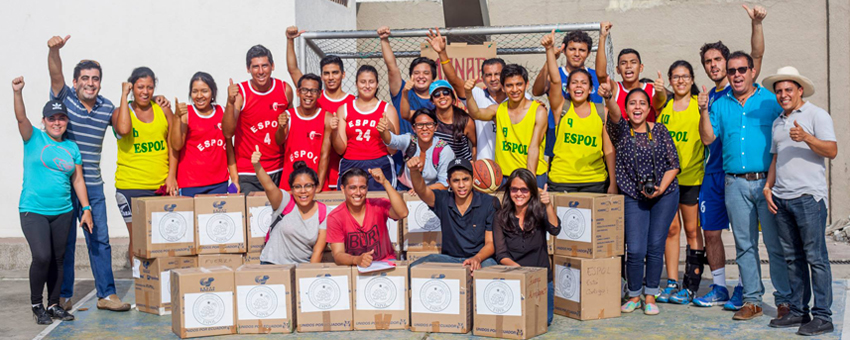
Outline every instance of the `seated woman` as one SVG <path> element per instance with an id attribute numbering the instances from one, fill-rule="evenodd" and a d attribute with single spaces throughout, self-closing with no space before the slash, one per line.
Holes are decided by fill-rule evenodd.
<path id="1" fill-rule="evenodd" d="M 288 182 L 291 188 L 291 193 L 279 188 L 263 168 L 260 162 L 262 155 L 257 147 L 251 159 L 255 169 L 257 178 L 263 187 L 272 209 L 274 218 L 268 232 L 265 245 L 260 256 L 261 264 L 279 264 L 320 263 L 326 244 L 326 219 L 327 209 L 324 203 L 316 202 L 314 198 L 318 187 L 318 174 L 302 161 L 296 162 L 293 166 L 293 171 L 289 174 Z"/>
<path id="2" fill-rule="evenodd" d="M 548 324 L 552 323 L 554 306 L 554 295 L 553 276 L 550 265 L 547 247 L 546 233 L 555 236 L 562 230 L 553 204 L 548 193 L 548 184 L 542 190 L 538 189 L 536 177 L 530 170 L 521 168 L 513 171 L 509 177 L 505 187 L 501 207 L 496 214 L 493 230 L 495 249 L 495 256 L 498 263 L 510 266 L 526 266 L 547 268 L 548 276 Z"/>
<path id="3" fill-rule="evenodd" d="M 449 164 L 455 157 L 454 153 L 446 142 L 435 136 L 434 132 L 437 125 L 436 116 L 432 110 L 424 108 L 416 111 L 410 119 L 415 134 L 408 134 L 396 135 L 389 130 L 389 120 L 383 117 L 377 124 L 377 129 L 387 147 L 398 150 L 402 152 L 405 163 L 412 158 L 419 158 L 419 169 L 426 184 L 432 189 L 446 189 L 448 185 L 447 180 L 447 171 Z M 404 173 L 398 178 L 406 187 L 413 188 L 409 169 L 405 168 Z M 416 193 L 411 188 L 411 195 Z"/>

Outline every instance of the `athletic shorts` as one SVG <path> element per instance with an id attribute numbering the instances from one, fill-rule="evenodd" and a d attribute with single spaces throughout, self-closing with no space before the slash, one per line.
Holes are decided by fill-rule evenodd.
<path id="1" fill-rule="evenodd" d="M 553 183 L 550 177 L 548 184 L 548 189 L 550 192 L 554 192 L 575 193 L 580 192 L 599 193 L 603 193 L 603 194 L 607 192 L 607 185 L 608 181 L 597 182 L 581 183 Z"/>
<path id="2" fill-rule="evenodd" d="M 340 160 L 340 173 L 338 187 L 341 191 L 343 187 L 342 182 L 343 176 L 347 170 L 354 168 L 358 168 L 368 172 L 369 169 L 380 168 L 382 171 L 386 180 L 390 181 L 390 184 L 395 188 L 397 184 L 397 178 L 394 163 L 390 156 L 384 156 L 370 160 L 349 160 L 344 158 Z M 369 175 L 367 179 L 368 191 L 385 191 L 383 185 L 379 184 Z"/>
<path id="3" fill-rule="evenodd" d="M 116 189 L 116 200 L 117 204 L 125 223 L 132 223 L 132 207 L 131 203 L 133 198 L 148 197 L 155 196 L 155 190 L 121 189 Z"/>
<path id="4" fill-rule="evenodd" d="M 246 195 L 252 192 L 264 192 L 265 190 L 262 186 L 259 181 L 255 175 L 239 175 L 238 178 L 239 178 L 240 192 Z M 281 171 L 279 171 L 268 175 L 277 186 L 281 185 L 280 184 L 281 178 Z"/>
<path id="5" fill-rule="evenodd" d="M 180 188 L 177 194 L 181 196 L 193 197 L 199 194 L 226 194 L 228 191 L 228 180 L 220 183 L 204 186 Z"/>
<path id="6" fill-rule="evenodd" d="M 703 230 L 709 230 L 713 231 L 727 229 L 729 228 L 729 219 L 727 213 L 725 202 L 725 173 L 719 173 L 705 174 L 704 179 L 699 192 L 699 199 L 700 223 Z"/>
<path id="7" fill-rule="evenodd" d="M 679 204 L 692 205 L 696 205 L 699 201 L 699 194 L 701 190 L 701 186 L 699 185 L 693 186 L 689 186 L 679 185 L 680 195 L 679 200 Z"/>

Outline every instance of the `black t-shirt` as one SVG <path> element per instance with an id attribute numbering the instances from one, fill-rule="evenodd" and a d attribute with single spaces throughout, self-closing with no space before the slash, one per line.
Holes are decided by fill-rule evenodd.
<path id="1" fill-rule="evenodd" d="M 499 206 L 498 200 L 492 196 L 474 191 L 471 204 L 462 216 L 458 210 L 453 193 L 446 190 L 433 190 L 435 198 L 435 205 L 431 209 L 440 220 L 442 235 L 442 254 L 460 258 L 469 258 L 477 254 L 485 244 L 485 231 L 491 231 L 496 211 Z"/>
<path id="2" fill-rule="evenodd" d="M 542 220 L 534 231 L 530 235 L 521 231 L 518 225 L 519 221 L 517 217 L 511 215 L 511 223 L 514 225 L 513 232 L 509 232 L 500 223 L 496 223 L 493 229 L 494 236 L 495 256 L 497 263 L 501 263 L 500 261 L 505 258 L 510 258 L 521 266 L 526 267 L 538 267 L 550 269 L 550 265 L 546 237 L 547 232 L 554 236 L 558 235 L 561 231 L 560 220 L 557 227 L 553 225 L 546 219 Z M 553 278 L 552 270 L 548 270 L 548 280 L 551 282 Z"/>

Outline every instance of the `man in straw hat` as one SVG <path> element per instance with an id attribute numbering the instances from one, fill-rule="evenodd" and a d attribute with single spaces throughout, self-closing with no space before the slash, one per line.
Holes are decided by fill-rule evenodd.
<path id="1" fill-rule="evenodd" d="M 790 313 L 784 317 L 772 320 L 770 327 L 799 327 L 797 335 L 815 335 L 834 331 L 831 319 L 832 279 L 825 238 L 827 211 L 826 203 L 828 192 L 825 174 L 825 158 L 834 159 L 837 154 L 837 145 L 831 117 L 826 111 L 803 99 L 812 95 L 815 91 L 813 83 L 807 78 L 800 75 L 797 69 L 791 66 L 780 68 L 777 74 L 764 79 L 763 87 L 776 94 L 776 100 L 783 109 L 782 114 L 774 120 L 772 127 L 772 141 L 770 151 L 773 155 L 766 184 L 763 190 L 770 211 L 776 215 L 776 224 L 788 267 L 791 288 Z M 809 317 L 809 301 L 813 290 L 815 300 Z M 809 284 L 809 270 L 811 270 L 811 288 Z"/>

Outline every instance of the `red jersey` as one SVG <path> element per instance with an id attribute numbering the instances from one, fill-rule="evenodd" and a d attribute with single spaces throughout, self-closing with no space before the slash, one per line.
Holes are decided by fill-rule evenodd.
<path id="1" fill-rule="evenodd" d="M 251 156 L 255 150 L 255 146 L 259 146 L 262 157 L 260 162 L 267 173 L 275 173 L 281 171 L 283 165 L 282 158 L 283 147 L 275 142 L 275 136 L 278 126 L 278 116 L 285 111 L 289 103 L 286 96 L 286 83 L 271 77 L 272 87 L 266 93 L 260 93 L 251 87 L 250 81 L 239 83 L 239 91 L 243 98 L 243 104 L 238 119 L 234 142 L 237 170 L 240 175 L 254 175 L 255 171 L 251 161 Z"/>
<path id="2" fill-rule="evenodd" d="M 383 101 L 379 101 L 377 105 L 368 112 L 361 111 L 356 107 L 355 102 L 346 105 L 345 113 L 347 142 L 347 146 L 343 158 L 350 160 L 372 160 L 389 154 L 386 145 L 384 144 L 376 127 L 379 120 L 383 117 L 387 103 Z"/>
<path id="3" fill-rule="evenodd" d="M 628 115 L 626 112 L 626 97 L 629 92 L 625 88 L 622 82 L 617 82 L 618 88 L 616 93 L 617 97 L 616 96 L 617 103 L 621 111 L 622 117 L 628 121 Z M 654 89 L 654 85 L 649 83 L 642 83 L 642 87 L 645 92 L 649 95 L 649 101 L 650 111 L 647 117 L 646 121 L 651 122 L 656 122 L 656 111 L 653 105 L 653 98 L 655 93 Z"/>
<path id="4" fill-rule="evenodd" d="M 363 224 L 359 224 L 349 212 L 345 203 L 338 205 L 327 217 L 327 243 L 344 243 L 346 253 L 355 256 L 374 250 L 373 261 L 377 261 L 396 258 L 389 235 L 387 225 L 391 204 L 389 200 L 384 198 L 367 198 L 364 203 L 365 214 Z"/>
<path id="5" fill-rule="evenodd" d="M 284 148 L 283 169 L 280 184 L 280 188 L 290 191 L 289 177 L 293 170 L 293 164 L 298 161 L 304 161 L 312 169 L 318 173 L 319 171 L 319 162 L 322 146 L 324 139 L 324 127 L 325 112 L 320 107 L 312 117 L 303 117 L 298 114 L 296 109 L 293 108 L 286 111 L 289 117 L 289 131 Z M 325 181 L 323 190 L 327 190 L 328 181 Z"/>
<path id="6" fill-rule="evenodd" d="M 229 179 L 227 167 L 227 159 L 222 124 L 224 112 L 221 106 L 216 104 L 212 115 L 206 117 L 199 115 L 193 105 L 188 105 L 187 120 L 187 128 L 184 145 L 179 154 L 177 176 L 178 186 L 182 188 L 205 186 L 225 182 Z"/>
<path id="7" fill-rule="evenodd" d="M 343 98 L 336 100 L 327 97 L 325 91 L 323 91 L 321 96 L 317 100 L 318 106 L 325 112 L 332 114 L 337 113 L 338 108 L 344 104 L 349 104 L 353 102 L 356 97 L 350 94 L 346 94 Z M 329 156 L 328 171 L 328 177 L 326 181 L 326 186 L 332 189 L 336 189 L 339 175 L 339 162 L 341 158 L 332 148 Z"/>

